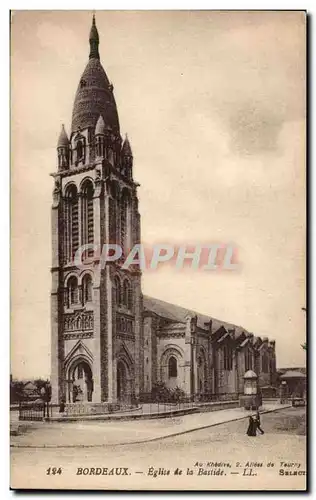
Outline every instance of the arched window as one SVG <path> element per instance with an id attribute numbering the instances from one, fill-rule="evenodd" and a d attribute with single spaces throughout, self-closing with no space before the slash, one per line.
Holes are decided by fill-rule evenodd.
<path id="1" fill-rule="evenodd" d="M 121 305 L 121 290 L 120 281 L 118 277 L 116 276 L 114 280 L 115 291 L 115 295 L 116 305 L 117 307 Z"/>
<path id="2" fill-rule="evenodd" d="M 88 274 L 84 276 L 82 282 L 82 294 L 83 304 L 87 303 L 92 301 L 92 279 L 90 275 Z"/>
<path id="3" fill-rule="evenodd" d="M 68 287 L 67 285 L 68 290 L 68 294 L 69 306 L 71 306 L 77 304 L 78 304 L 79 295 L 78 290 L 78 282 L 76 277 L 74 276 L 72 276 L 68 281 Z"/>
<path id="4" fill-rule="evenodd" d="M 168 374 L 169 378 L 172 378 L 177 377 L 177 361 L 175 357 L 173 356 L 172 355 L 169 359 L 168 364 Z"/>
<path id="5" fill-rule="evenodd" d="M 264 373 L 268 373 L 269 369 L 269 360 L 268 355 L 265 351 L 262 356 L 262 372 Z"/>
<path id="6" fill-rule="evenodd" d="M 132 299 L 131 286 L 127 279 L 124 280 L 123 289 L 123 303 L 126 308 L 131 309 L 132 309 Z"/>
<path id="7" fill-rule="evenodd" d="M 78 196 L 76 187 L 72 185 L 67 189 L 64 201 L 64 258 L 65 262 L 72 261 L 79 246 L 79 237 L 78 214 Z"/>
<path id="8" fill-rule="evenodd" d="M 99 157 L 103 157 L 104 155 L 104 138 L 102 137 L 97 137 L 96 142 L 96 155 Z"/>
<path id="9" fill-rule="evenodd" d="M 77 143 L 77 148 L 76 146 L 77 154 L 77 161 L 80 161 L 82 159 L 83 155 L 83 144 L 81 140 L 80 139 Z"/>
<path id="10" fill-rule="evenodd" d="M 133 298 L 132 287 L 130 284 L 128 291 L 128 308 L 131 312 L 133 308 Z"/>
<path id="11" fill-rule="evenodd" d="M 84 364 L 80 363 L 77 368 L 77 377 L 78 379 L 82 379 L 83 378 L 84 368 L 83 370 L 83 365 Z"/>
<path id="12" fill-rule="evenodd" d="M 110 243 L 120 244 L 119 228 L 120 226 L 120 218 L 119 203 L 120 193 L 119 186 L 117 182 L 113 181 L 113 182 L 109 183 L 109 191 L 111 196 L 109 200 L 109 223 Z"/>
<path id="13" fill-rule="evenodd" d="M 114 157 L 113 150 L 110 146 L 108 149 L 108 154 L 107 152 L 108 159 L 111 165 L 114 165 Z"/>
<path id="14" fill-rule="evenodd" d="M 92 182 L 89 180 L 84 183 L 82 190 L 81 204 L 82 222 L 82 245 L 90 244 L 93 245 L 94 241 L 94 222 L 93 203 L 93 199 L 94 191 Z M 84 251 L 84 257 L 89 257 L 93 256 L 93 248 L 89 248 L 85 253 Z"/>
<path id="15" fill-rule="evenodd" d="M 224 351 L 224 370 L 231 371 L 232 369 L 232 361 L 233 354 L 231 346 L 229 344 L 225 344 L 223 349 Z"/>
<path id="16" fill-rule="evenodd" d="M 124 191 L 121 198 L 121 208 L 120 212 L 121 216 L 120 226 L 121 232 L 121 236 L 120 241 L 122 249 L 122 256 L 125 257 L 130 249 L 131 244 L 130 239 L 130 230 L 131 232 L 130 223 L 130 198 L 128 192 Z"/>
<path id="17" fill-rule="evenodd" d="M 252 362 L 252 353 L 248 348 L 245 353 L 245 371 L 251 370 L 253 369 Z"/>

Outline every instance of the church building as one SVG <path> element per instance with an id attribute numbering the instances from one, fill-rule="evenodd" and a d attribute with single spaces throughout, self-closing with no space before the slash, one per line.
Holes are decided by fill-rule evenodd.
<path id="1" fill-rule="evenodd" d="M 133 176 L 133 155 L 131 145 L 127 137 L 123 140 L 120 133 L 119 118 L 112 85 L 100 62 L 98 33 L 94 16 L 89 39 L 90 51 L 89 60 L 79 81 L 73 108 L 71 128 L 68 135 L 63 125 L 57 145 L 58 169 L 52 174 L 54 181 L 52 216 L 51 366 L 52 401 L 69 403 L 84 402 L 94 404 L 123 403 L 150 393 L 155 384 L 162 383 L 170 390 L 180 388 L 187 396 L 219 398 L 243 392 L 243 374 L 250 369 L 256 371 L 260 387 L 273 386 L 276 380 L 275 342 L 254 335 L 243 328 L 142 294 L 141 281 L 141 269 L 135 264 L 124 270 L 121 265 L 128 250 L 141 241 L 141 228 L 137 189 L 138 185 Z M 123 251 L 121 259 L 99 267 L 100 257 L 89 248 L 84 251 L 85 266 L 81 269 L 75 265 L 74 258 L 77 250 L 89 244 L 100 248 L 107 243 L 119 243 Z"/>

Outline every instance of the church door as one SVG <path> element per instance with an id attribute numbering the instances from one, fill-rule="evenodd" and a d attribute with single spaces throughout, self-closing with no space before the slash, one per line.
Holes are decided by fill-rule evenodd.
<path id="1" fill-rule="evenodd" d="M 117 400 L 121 403 L 126 404 L 130 403 L 130 382 L 127 368 L 124 362 L 122 361 L 118 361 L 117 366 Z"/>
<path id="2" fill-rule="evenodd" d="M 90 367 L 86 361 L 82 361 L 73 369 L 72 385 L 73 389 L 72 390 L 73 402 L 91 402 L 92 400 L 93 387 L 92 372 Z"/>

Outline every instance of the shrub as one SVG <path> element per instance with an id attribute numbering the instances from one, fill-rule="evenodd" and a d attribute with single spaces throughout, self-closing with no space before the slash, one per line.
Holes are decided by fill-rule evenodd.
<path id="1" fill-rule="evenodd" d="M 169 388 L 167 388 L 164 382 L 159 381 L 153 385 L 151 393 L 152 397 L 152 401 L 158 402 L 162 402 L 169 401 L 171 397 L 171 392 Z"/>
<path id="2" fill-rule="evenodd" d="M 177 403 L 184 400 L 185 396 L 185 392 L 179 387 L 178 386 L 172 390 L 171 393 L 171 398 L 172 402 L 176 402 Z"/>
<path id="3" fill-rule="evenodd" d="M 159 381 L 153 385 L 151 396 L 152 401 L 157 402 L 164 402 L 177 403 L 185 398 L 185 392 L 181 388 L 177 387 L 173 389 L 168 388 L 164 382 Z"/>

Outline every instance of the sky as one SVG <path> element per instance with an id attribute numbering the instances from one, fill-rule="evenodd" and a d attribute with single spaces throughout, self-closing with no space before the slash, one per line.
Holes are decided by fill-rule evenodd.
<path id="1" fill-rule="evenodd" d="M 181 244 L 230 243 L 237 247 L 239 271 L 198 271 L 188 268 L 177 270 L 167 265 L 154 272 L 143 272 L 142 292 L 244 327 L 257 336 L 266 336 L 276 341 L 277 367 L 305 366 L 305 352 L 300 346 L 305 340 L 305 233 L 305 16 L 298 12 L 127 11 L 96 11 L 96 20 L 99 33 L 101 62 L 114 88 L 122 134 L 128 133 L 134 156 L 134 179 L 141 184 L 138 189 L 143 243 L 150 244 L 158 242 Z M 79 79 L 88 61 L 91 11 L 20 11 L 13 14 L 11 29 L 11 185 L 12 199 L 11 222 L 11 284 L 12 292 L 11 371 L 15 377 L 50 376 L 50 294 L 51 236 L 50 216 L 53 182 L 49 174 L 56 171 L 56 145 L 62 122 L 70 132 L 72 108 Z"/>

